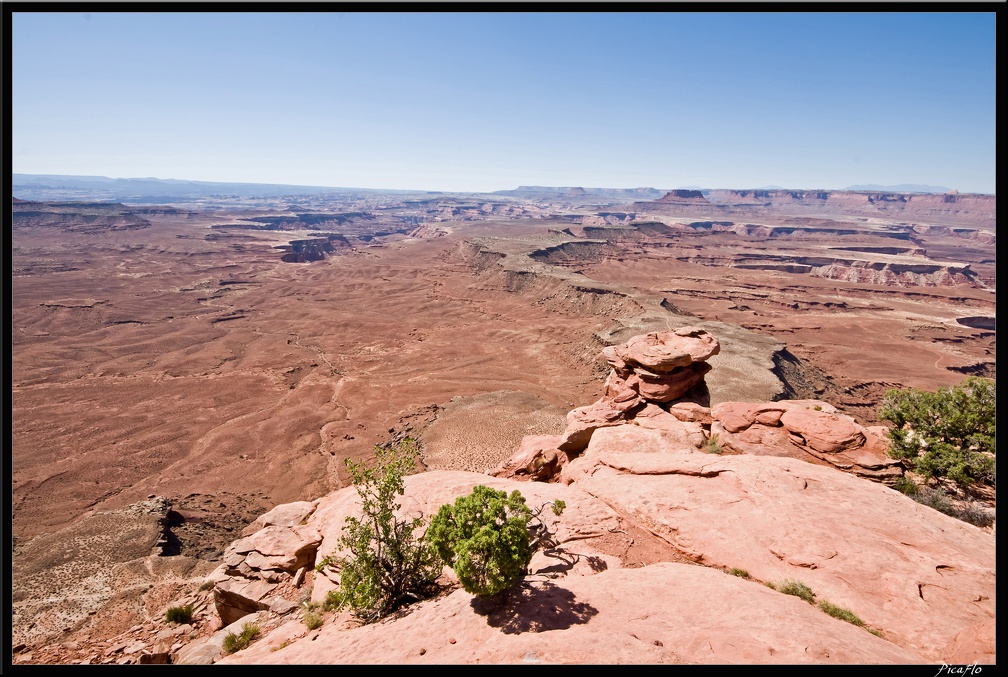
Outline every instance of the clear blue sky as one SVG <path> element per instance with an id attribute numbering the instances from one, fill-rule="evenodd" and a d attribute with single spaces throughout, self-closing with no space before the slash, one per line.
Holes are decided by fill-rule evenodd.
<path id="1" fill-rule="evenodd" d="M 615 187 L 841 188 L 855 184 L 928 184 L 987 194 L 995 192 L 995 12 L 822 13 L 814 12 L 593 13 L 288 13 L 16 12 L 12 15 L 12 155 L 14 172 L 378 188 L 485 191 L 528 185 Z"/>

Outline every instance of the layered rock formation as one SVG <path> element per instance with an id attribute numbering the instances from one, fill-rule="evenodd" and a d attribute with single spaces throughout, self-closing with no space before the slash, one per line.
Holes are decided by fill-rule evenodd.
<path id="1" fill-rule="evenodd" d="M 879 216 L 928 220 L 953 220 L 992 226 L 996 223 L 996 199 L 995 195 L 961 194 L 954 191 L 944 194 L 918 193 L 899 193 L 871 191 L 783 190 L 726 190 L 694 191 L 679 190 L 670 192 L 654 202 L 634 202 L 634 208 L 639 212 L 694 213 L 713 214 L 737 213 L 756 214 L 773 212 L 779 214 L 841 214 L 853 216 Z"/>

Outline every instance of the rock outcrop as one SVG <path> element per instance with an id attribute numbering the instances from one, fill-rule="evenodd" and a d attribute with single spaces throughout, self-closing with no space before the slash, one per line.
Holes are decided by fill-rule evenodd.
<path id="1" fill-rule="evenodd" d="M 491 472 L 495 476 L 558 482 L 560 470 L 587 448 L 596 430 L 628 424 L 661 431 L 665 439 L 675 439 L 698 450 L 711 443 L 727 453 L 784 456 L 835 467 L 869 479 L 890 482 L 902 476 L 902 464 L 886 455 L 885 427 L 866 428 L 825 401 L 801 400 L 775 402 L 722 402 L 710 408 L 704 377 L 712 368 L 706 361 L 721 350 L 717 339 L 701 328 L 685 327 L 676 330 L 638 335 L 619 345 L 603 348 L 602 355 L 611 366 L 603 397 L 591 405 L 569 411 L 566 428 L 561 436 L 538 436 L 526 438 L 516 453 Z"/>
<path id="2" fill-rule="evenodd" d="M 576 453 L 586 447 L 593 431 L 599 428 L 627 422 L 649 402 L 665 404 L 692 395 L 694 399 L 708 400 L 703 380 L 712 367 L 705 361 L 720 351 L 718 340 L 701 328 L 684 327 L 673 331 L 654 332 L 633 337 L 623 344 L 606 347 L 601 353 L 612 368 L 605 383 L 604 396 L 592 405 L 571 410 L 567 418 L 568 424 L 557 447 L 561 452 Z"/>

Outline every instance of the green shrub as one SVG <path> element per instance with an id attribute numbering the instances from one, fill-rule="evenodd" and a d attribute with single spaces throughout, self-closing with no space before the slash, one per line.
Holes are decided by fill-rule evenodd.
<path id="1" fill-rule="evenodd" d="M 811 604 L 814 603 L 814 594 L 808 586 L 799 581 L 789 579 L 785 579 L 778 584 L 775 589 L 782 593 L 797 596 Z"/>
<path id="2" fill-rule="evenodd" d="M 168 608 L 165 615 L 166 621 L 170 623 L 187 624 L 191 624 L 193 619 L 194 611 L 194 604 L 190 603 L 182 606 L 174 606 Z"/>
<path id="3" fill-rule="evenodd" d="M 920 487 L 910 478 L 904 475 L 896 480 L 893 484 L 893 488 L 903 494 L 912 498 L 916 496 L 920 493 Z"/>
<path id="4" fill-rule="evenodd" d="M 825 600 L 820 600 L 818 603 L 819 608 L 830 616 L 834 617 L 860 627 L 864 626 L 863 621 L 848 609 L 833 604 Z"/>
<path id="5" fill-rule="evenodd" d="M 246 648 L 259 634 L 259 630 L 258 625 L 250 622 L 244 624 L 239 635 L 229 632 L 225 635 L 222 646 L 224 654 L 231 654 Z"/>
<path id="6" fill-rule="evenodd" d="M 327 596 L 325 607 L 331 609 L 349 609 L 364 622 L 373 622 L 408 603 L 434 595 L 438 589 L 436 582 L 443 565 L 436 552 L 418 532 L 423 526 L 423 520 L 418 517 L 408 520 L 397 517 L 396 512 L 401 506 L 394 499 L 404 492 L 404 478 L 413 468 L 419 452 L 415 441 L 408 438 L 396 444 L 376 447 L 377 465 L 371 469 L 347 459 L 346 464 L 361 500 L 362 518 L 347 517 L 339 542 L 340 550 L 349 554 L 339 557 L 325 557 L 317 568 L 333 566 L 340 570 L 340 585 Z"/>
<path id="7" fill-rule="evenodd" d="M 976 377 L 969 377 L 959 385 L 932 393 L 916 389 L 888 390 L 879 409 L 879 418 L 895 425 L 889 432 L 890 446 L 889 453 L 892 457 L 903 460 L 907 468 L 930 480 L 948 479 L 965 489 L 977 482 L 995 484 L 996 410 L 996 389 L 993 381 Z"/>
<path id="8" fill-rule="evenodd" d="M 747 570 L 739 568 L 731 568 L 728 572 L 732 575 L 747 579 L 749 579 L 750 575 Z"/>
<path id="9" fill-rule="evenodd" d="M 470 495 L 458 497 L 454 503 L 443 505 L 432 519 L 426 537 L 440 557 L 452 567 L 466 591 L 481 597 L 488 597 L 507 591 L 525 575 L 533 554 L 538 547 L 551 543 L 551 535 L 539 518 L 544 506 L 533 512 L 526 504 L 525 498 L 516 490 L 510 494 L 477 484 Z M 560 515 L 565 506 L 561 500 L 552 503 L 554 515 Z"/>
<path id="10" fill-rule="evenodd" d="M 208 580 L 203 582 L 198 589 L 200 592 L 209 590 L 215 588 L 215 582 L 212 580 Z"/>

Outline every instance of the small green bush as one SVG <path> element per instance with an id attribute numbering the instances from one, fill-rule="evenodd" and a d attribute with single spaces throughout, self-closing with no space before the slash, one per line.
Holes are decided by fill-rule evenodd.
<path id="1" fill-rule="evenodd" d="M 893 488 L 903 494 L 912 498 L 917 496 L 920 492 L 920 487 L 910 478 L 904 475 L 896 480 L 893 484 Z"/>
<path id="2" fill-rule="evenodd" d="M 168 608 L 165 615 L 166 621 L 170 623 L 187 624 L 191 624 L 193 619 L 194 611 L 194 604 L 190 603 L 182 606 L 174 606 Z"/>
<path id="3" fill-rule="evenodd" d="M 740 568 L 731 568 L 728 572 L 732 575 L 747 579 L 749 579 L 750 575 L 747 570 Z"/>
<path id="4" fill-rule="evenodd" d="M 239 635 L 229 632 L 225 635 L 222 646 L 224 654 L 231 654 L 246 648 L 259 634 L 259 630 L 258 625 L 250 622 L 244 624 Z"/>
<path id="5" fill-rule="evenodd" d="M 481 597 L 489 597 L 507 591 L 524 576 L 536 548 L 549 542 L 550 535 L 539 517 L 545 505 L 533 512 L 526 504 L 525 498 L 516 490 L 510 494 L 477 484 L 470 495 L 458 497 L 454 503 L 443 505 L 432 519 L 426 537 L 440 557 L 452 567 L 466 591 Z M 562 500 L 552 503 L 554 515 L 560 515 L 565 506 Z"/>
<path id="6" fill-rule="evenodd" d="M 917 502 L 949 515 L 953 513 L 954 509 L 945 491 L 939 487 L 924 487 L 917 492 L 912 498 Z"/>
<path id="7" fill-rule="evenodd" d="M 326 609 L 349 609 L 358 617 L 368 624 L 409 603 L 435 595 L 438 589 L 436 582 L 443 565 L 436 552 L 424 538 L 422 530 L 424 524 L 422 518 L 402 519 L 395 514 L 401 506 L 394 499 L 404 493 L 404 477 L 413 470 L 419 451 L 415 441 L 408 438 L 395 444 L 375 447 L 377 465 L 371 469 L 347 459 L 346 464 L 361 500 L 362 518 L 347 516 L 338 545 L 347 556 L 324 558 L 316 568 L 335 566 L 340 570 L 340 586 L 328 595 L 325 604 Z"/>
<path id="8" fill-rule="evenodd" d="M 819 600 L 818 607 L 824 612 L 831 616 L 860 627 L 864 626 L 863 621 L 848 609 L 833 604 L 825 600 Z"/>
<path id="9" fill-rule="evenodd" d="M 785 579 L 778 584 L 775 589 L 782 593 L 797 596 L 811 604 L 814 603 L 814 594 L 810 588 L 802 582 L 790 579 Z"/>

